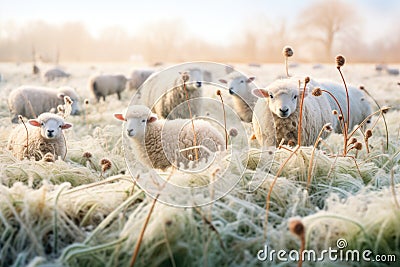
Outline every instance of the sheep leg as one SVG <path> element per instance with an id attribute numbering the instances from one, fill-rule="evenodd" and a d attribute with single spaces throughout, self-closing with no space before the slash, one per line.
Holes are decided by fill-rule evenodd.
<path id="1" fill-rule="evenodd" d="M 121 100 L 121 93 L 119 92 L 117 92 L 118 100 Z"/>

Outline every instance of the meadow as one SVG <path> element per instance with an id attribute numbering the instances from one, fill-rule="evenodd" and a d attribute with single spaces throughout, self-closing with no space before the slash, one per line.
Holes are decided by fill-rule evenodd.
<path id="1" fill-rule="evenodd" d="M 140 176 L 134 176 L 126 163 L 124 140 L 121 123 L 113 118 L 114 113 L 124 111 L 135 92 L 125 89 L 120 102 L 115 95 L 108 97 L 106 102 L 95 103 L 87 87 L 88 78 L 95 73 L 115 73 L 129 75 L 133 69 L 145 67 L 160 70 L 172 64 L 155 67 L 123 63 L 66 63 L 61 66 L 72 75 L 69 79 L 44 82 L 39 75 L 33 75 L 31 63 L 0 63 L 0 102 L 0 266 L 130 266 L 137 247 L 136 266 L 297 266 L 297 260 L 276 257 L 263 261 L 258 256 L 265 247 L 271 250 L 298 251 L 303 242 L 306 249 L 315 251 L 318 255 L 329 248 L 343 252 L 371 250 L 372 262 L 358 261 L 332 260 L 326 257 L 318 261 L 304 261 L 303 266 L 387 266 L 396 262 L 378 262 L 376 255 L 391 255 L 400 261 L 400 196 L 400 92 L 400 78 L 375 69 L 373 64 L 346 64 L 342 70 L 347 83 L 364 86 L 379 104 L 391 108 L 384 114 L 388 128 L 388 145 L 384 122 L 380 113 L 372 117 L 373 135 L 368 141 L 369 149 L 351 150 L 348 157 L 340 157 L 343 146 L 343 135 L 332 133 L 316 150 L 312 147 L 301 147 L 294 152 L 293 148 L 287 147 L 276 150 L 273 157 L 263 156 L 264 151 L 255 141 L 230 143 L 231 149 L 219 155 L 213 167 L 199 174 L 182 173 L 171 169 L 157 173 L 172 183 L 194 186 L 209 185 L 229 165 L 229 175 L 239 177 L 230 192 L 218 192 L 219 188 L 201 195 L 172 196 L 177 199 L 192 203 L 219 198 L 208 205 L 182 208 L 154 200 L 155 196 L 163 199 L 163 193 L 171 198 L 171 192 L 161 190 L 150 195 L 141 186 L 141 181 L 151 181 L 152 172 L 143 172 Z M 66 118 L 74 126 L 65 132 L 68 148 L 66 159 L 50 162 L 15 159 L 6 146 L 12 128 L 7 102 L 8 93 L 13 89 L 28 84 L 55 87 L 65 85 L 74 86 L 81 98 L 82 115 Z M 256 78 L 255 83 L 262 88 L 277 78 L 286 76 L 284 64 L 266 64 L 260 65 L 234 64 L 235 69 Z M 331 65 L 293 64 L 288 68 L 291 74 L 342 81 L 333 61 Z M 297 236 L 288 228 L 294 221 L 305 227 Z M 247 131 L 239 133 L 246 141 L 251 134 L 251 125 L 240 126 Z M 102 158 L 111 161 L 111 168 L 105 170 L 101 163 Z M 223 91 L 224 102 L 231 106 L 230 95 Z M 218 99 L 213 89 L 204 93 L 209 97 Z M 358 130 L 354 136 L 360 140 L 364 140 L 363 134 Z M 379 110 L 373 100 L 369 98 L 373 111 Z M 252 182 L 258 185 L 248 190 Z M 338 240 L 346 240 L 345 247 Z M 309 187 L 306 181 L 312 177 Z M 83 99 L 90 99 L 86 105 Z M 266 224 L 267 205 L 269 209 Z"/>

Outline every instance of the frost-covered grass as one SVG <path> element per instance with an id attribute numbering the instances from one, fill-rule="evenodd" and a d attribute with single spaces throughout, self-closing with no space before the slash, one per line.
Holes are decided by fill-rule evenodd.
<path id="1" fill-rule="evenodd" d="M 301 147 L 289 160 L 276 180 L 271 195 L 266 240 L 264 236 L 267 195 L 275 179 L 275 174 L 291 153 L 286 149 L 279 149 L 273 157 L 259 157 L 263 151 L 252 141 L 250 150 L 241 143 L 237 148 L 243 152 L 239 157 L 224 154 L 217 167 L 224 168 L 227 162 L 234 164 L 232 176 L 243 172 L 243 176 L 231 192 L 211 205 L 195 208 L 178 208 L 157 202 L 150 216 L 135 266 L 249 266 L 272 265 L 257 259 L 257 253 L 267 244 L 270 249 L 298 250 L 301 242 L 288 229 L 289 218 L 300 217 L 306 229 L 306 249 L 322 250 L 335 247 L 339 238 L 347 239 L 348 249 L 371 250 L 375 254 L 394 254 L 400 261 L 400 228 L 398 224 L 400 217 L 400 140 L 399 136 L 400 96 L 396 77 L 375 74 L 373 65 L 350 65 L 343 68 L 344 74 L 349 83 L 364 84 L 381 105 L 388 105 L 394 107 L 386 115 L 389 128 L 389 149 L 386 150 L 384 124 L 379 120 L 369 141 L 370 154 L 364 148 L 356 154 L 354 149 L 348 154 L 357 158 L 338 156 L 343 148 L 343 136 L 332 133 L 316 151 L 311 167 L 311 186 L 306 190 L 312 147 Z M 90 104 L 85 107 L 85 115 L 67 118 L 75 126 L 66 132 L 68 147 L 66 161 L 42 162 L 16 160 L 6 148 L 8 135 L 12 128 L 6 102 L 8 91 L 22 84 L 44 84 L 39 78 L 31 77 L 29 65 L 0 64 L 0 72 L 5 79 L 0 86 L 0 266 L 129 266 L 134 249 L 154 199 L 147 195 L 135 184 L 126 167 L 122 148 L 121 125 L 111 117 L 113 113 L 121 111 L 129 102 L 130 92 L 125 92 L 121 102 L 114 96 L 109 97 L 107 103 Z M 86 87 L 87 77 L 100 69 L 127 74 L 131 68 L 127 65 L 103 65 L 95 69 L 88 64 L 65 65 L 73 77 L 68 81 L 51 82 L 52 87 L 66 83 L 77 87 L 83 98 L 91 97 Z M 259 68 L 236 66 L 241 70 L 257 77 L 260 85 L 266 84 L 285 72 L 282 65 L 266 65 Z M 170 180 L 177 184 L 204 185 L 215 179 L 215 169 L 196 175 L 191 175 L 174 172 Z M 301 65 L 290 72 L 340 80 L 334 67 L 326 65 L 316 71 L 309 65 Z M 105 158 L 111 161 L 112 167 L 103 173 L 100 161 Z M 297 261 L 283 262 L 275 258 L 274 265 L 295 266 Z M 253 193 L 248 191 L 248 185 L 257 181 L 261 183 Z M 343 266 L 351 263 L 326 261 L 332 266 Z M 149 174 L 143 173 L 138 179 L 151 179 Z M 304 262 L 306 266 L 321 265 L 321 263 Z M 362 135 L 357 132 L 356 137 L 362 141 Z M 170 169 L 161 174 L 168 177 Z M 350 265 L 365 266 L 365 262 Z M 271 168 L 265 169 L 266 164 L 271 164 Z"/>

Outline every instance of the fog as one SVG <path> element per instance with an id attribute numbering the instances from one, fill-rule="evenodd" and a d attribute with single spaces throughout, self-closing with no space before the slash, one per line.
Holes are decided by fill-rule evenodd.
<path id="1" fill-rule="evenodd" d="M 190 31 L 183 21 L 178 18 L 157 20 L 147 24 L 138 33 L 130 34 L 122 26 L 110 26 L 94 36 L 82 21 L 74 21 L 61 24 L 51 24 L 41 19 L 22 24 L 12 20 L 0 23 L 0 61 L 14 61 L 21 62 L 31 61 L 52 62 L 56 63 L 66 61 L 70 62 L 105 61 L 172 62 L 203 60 L 226 62 L 248 62 L 261 63 L 282 61 L 282 48 L 286 45 L 292 46 L 295 52 L 294 60 L 301 62 L 331 62 L 336 54 L 341 53 L 352 62 L 374 62 L 385 63 L 400 62 L 400 26 L 393 25 L 392 29 L 385 29 L 381 39 L 370 38 L 362 34 L 366 26 L 366 20 L 371 19 L 360 13 L 356 7 L 342 1 L 333 0 L 329 1 L 316 1 L 305 9 L 299 11 L 294 21 L 289 23 L 285 16 L 280 19 L 256 16 L 243 22 L 241 28 L 233 29 L 228 42 L 220 44 L 199 37 Z"/>

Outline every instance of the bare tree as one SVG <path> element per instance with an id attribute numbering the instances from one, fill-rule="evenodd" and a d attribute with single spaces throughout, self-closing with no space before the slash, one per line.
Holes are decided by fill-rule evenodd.
<path id="1" fill-rule="evenodd" d="M 336 41 L 341 38 L 345 38 L 354 34 L 354 26 L 358 19 L 358 16 L 355 8 L 348 4 L 340 0 L 326 0 L 324 1 L 316 1 L 301 12 L 298 21 L 298 26 L 302 36 L 307 38 L 308 41 L 315 41 L 321 44 L 324 51 L 324 59 L 330 59 L 332 56 L 332 51 Z"/>

